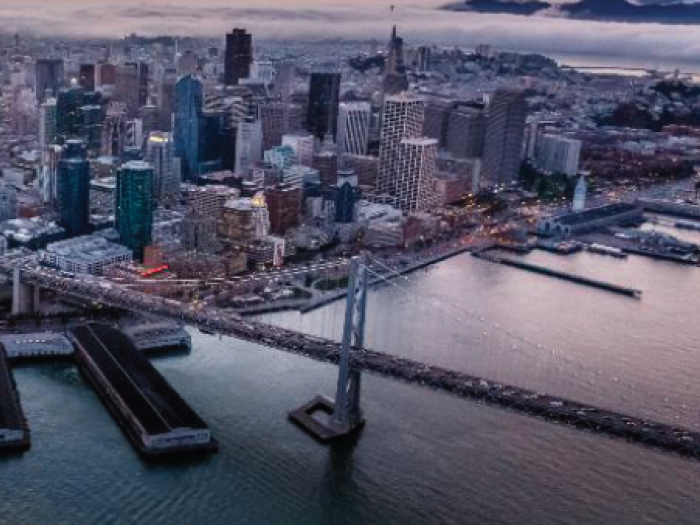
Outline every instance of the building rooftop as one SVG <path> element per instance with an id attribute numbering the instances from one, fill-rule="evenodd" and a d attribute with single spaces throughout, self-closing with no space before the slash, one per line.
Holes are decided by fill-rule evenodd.
<path id="1" fill-rule="evenodd" d="M 107 258 L 118 256 L 127 255 L 131 256 L 131 251 L 124 246 L 110 242 L 102 236 L 87 235 L 49 244 L 46 249 L 46 252 L 60 256 L 88 263 L 95 262 L 99 262 Z"/>

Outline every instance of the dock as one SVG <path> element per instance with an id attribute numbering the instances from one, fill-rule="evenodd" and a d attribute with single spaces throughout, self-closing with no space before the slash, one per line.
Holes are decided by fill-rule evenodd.
<path id="1" fill-rule="evenodd" d="M 641 290 L 631 288 L 601 281 L 533 264 L 489 254 L 473 252 L 474 256 L 487 261 L 506 266 L 532 272 L 581 285 L 599 289 L 618 294 L 634 298 L 640 298 L 642 294 Z"/>
<path id="2" fill-rule="evenodd" d="M 22 409 L 14 377 L 8 365 L 5 349 L 0 344 L 0 452 L 23 451 L 30 447 L 30 434 L 27 422 Z"/>
<path id="3" fill-rule="evenodd" d="M 139 452 L 145 456 L 152 457 L 199 452 L 214 452 L 218 447 L 206 425 L 167 382 L 127 336 L 118 329 L 106 324 L 91 323 L 71 328 L 68 333 L 75 345 L 75 356 L 78 366 Z"/>

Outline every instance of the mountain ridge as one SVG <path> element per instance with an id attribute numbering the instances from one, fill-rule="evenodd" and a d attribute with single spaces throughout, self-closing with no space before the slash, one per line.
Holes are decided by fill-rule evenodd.
<path id="1" fill-rule="evenodd" d="M 574 3 L 560 4 L 554 4 L 546 0 L 467 0 L 462 3 L 449 5 L 442 8 L 447 10 L 494 14 L 507 14 L 525 16 L 537 16 L 548 10 L 573 20 L 588 20 L 614 22 L 645 23 L 680 24 L 691 25 L 700 24 L 700 4 L 673 3 L 659 4 L 635 4 L 625 0 L 580 0 Z"/>

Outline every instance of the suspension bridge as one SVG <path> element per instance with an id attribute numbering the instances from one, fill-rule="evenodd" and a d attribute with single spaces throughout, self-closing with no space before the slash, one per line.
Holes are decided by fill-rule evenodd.
<path id="1" fill-rule="evenodd" d="M 556 388 L 528 388 L 518 381 L 521 360 L 541 362 L 561 371 L 566 359 L 556 352 L 486 320 L 476 312 L 470 312 L 439 297 L 422 294 L 417 296 L 406 283 L 411 278 L 382 260 L 364 256 L 351 259 L 345 311 L 339 314 L 338 308 L 332 308 L 333 321 L 322 324 L 330 327 L 331 334 L 313 334 L 249 319 L 219 308 L 189 304 L 141 292 L 103 278 L 78 279 L 26 260 L 0 264 L 0 268 L 13 282 L 14 313 L 27 314 L 37 305 L 39 288 L 49 290 L 60 296 L 92 306 L 100 305 L 178 320 L 207 332 L 229 336 L 339 366 L 339 374 L 335 399 L 318 397 L 289 414 L 290 418 L 322 441 L 338 438 L 353 432 L 364 424 L 361 406 L 361 379 L 363 371 L 502 407 L 521 413 L 696 458 L 700 457 L 700 433 L 672 422 L 652 419 L 641 410 L 617 410 L 593 403 L 576 401 Z M 470 320 L 482 328 L 493 327 L 493 333 L 507 341 L 512 363 L 509 375 L 513 380 L 508 382 L 498 379 L 500 373 L 480 374 L 459 366 L 448 366 L 429 359 L 416 359 L 397 351 L 389 352 L 373 350 L 365 339 L 367 301 L 370 284 L 391 287 L 410 301 L 436 308 L 448 319 L 462 326 Z M 609 379 L 633 397 L 642 398 L 640 388 L 615 378 Z M 575 362 L 580 374 L 601 374 Z M 465 348 L 464 340 L 457 338 L 451 342 L 457 350 Z M 441 327 L 435 326 L 436 338 Z"/>

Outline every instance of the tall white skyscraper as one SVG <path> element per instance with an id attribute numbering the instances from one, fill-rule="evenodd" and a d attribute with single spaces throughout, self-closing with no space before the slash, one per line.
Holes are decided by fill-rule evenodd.
<path id="1" fill-rule="evenodd" d="M 262 160 L 262 129 L 261 122 L 256 119 L 247 119 L 239 124 L 238 123 L 236 142 L 235 172 L 239 174 L 248 175 L 250 169 Z"/>
<path id="2" fill-rule="evenodd" d="M 438 148 L 438 141 L 430 138 L 410 138 L 402 140 L 399 149 L 396 191 L 396 201 L 397 207 L 406 212 L 425 211 L 434 206 L 436 202 L 434 187 L 435 187 L 435 166 Z"/>
<path id="3" fill-rule="evenodd" d="M 58 193 L 57 181 L 59 164 L 63 155 L 63 148 L 58 145 L 48 145 L 44 155 L 44 159 L 39 177 L 40 190 L 43 204 L 53 207 L 57 203 Z"/>
<path id="4" fill-rule="evenodd" d="M 371 107 L 369 103 L 360 102 L 358 103 L 342 103 L 339 107 L 337 144 L 339 154 L 366 155 L 368 150 L 369 135 L 371 119 Z"/>
<path id="5" fill-rule="evenodd" d="M 153 186 L 154 198 L 157 204 L 174 201 L 178 199 L 180 194 L 181 174 L 180 167 L 180 159 L 175 157 L 175 146 L 171 133 L 157 132 L 152 132 L 146 143 L 145 161 L 149 163 L 153 168 L 154 174 Z"/>
<path id="6" fill-rule="evenodd" d="M 282 145 L 291 147 L 294 151 L 296 156 L 296 160 L 298 164 L 309 167 L 312 166 L 316 141 L 315 137 L 311 134 L 297 133 L 299 134 L 287 134 L 282 137 Z"/>
<path id="7" fill-rule="evenodd" d="M 40 106 L 40 120 L 39 137 L 42 160 L 42 165 L 45 160 L 48 146 L 54 143 L 56 139 L 57 113 L 57 101 L 53 98 L 49 98 Z"/>
<path id="8" fill-rule="evenodd" d="M 396 197 L 397 190 L 398 166 L 402 140 L 421 138 L 424 118 L 424 100 L 408 93 L 402 93 L 398 95 L 386 97 L 385 101 L 381 127 L 380 140 L 379 170 L 375 187 L 377 194 L 387 194 Z"/>

